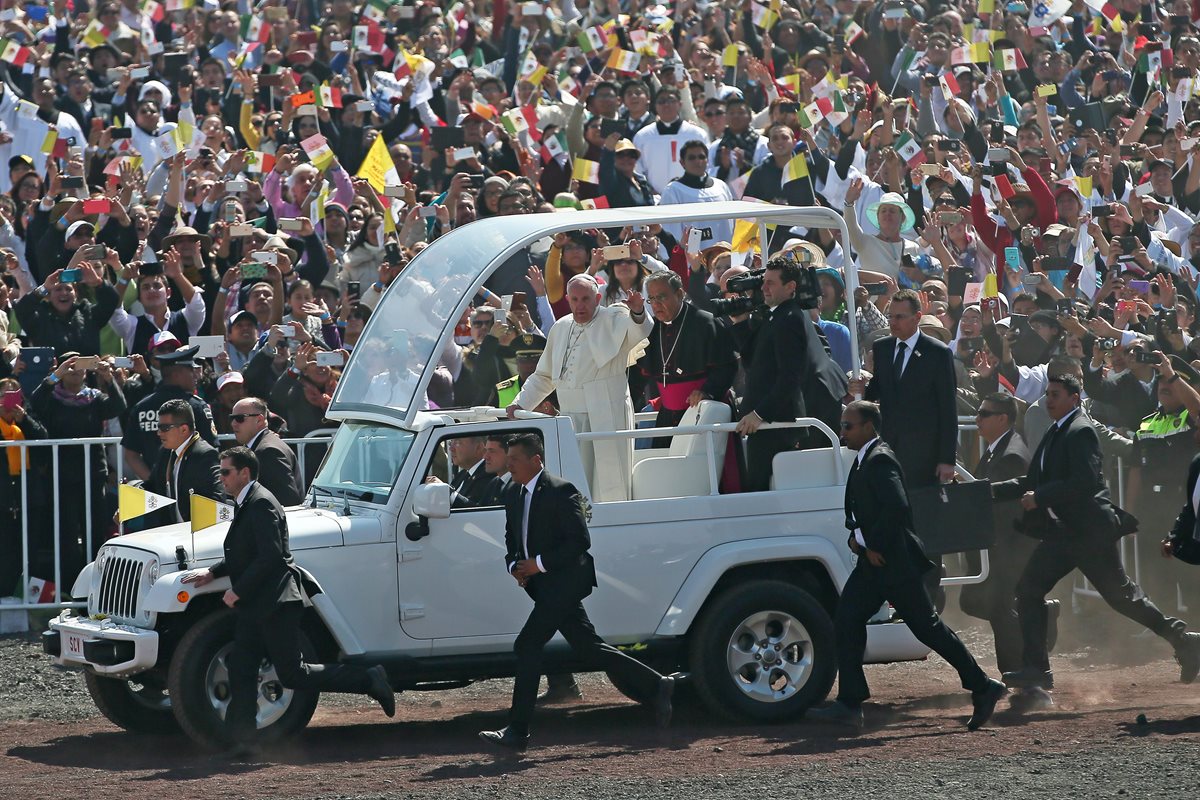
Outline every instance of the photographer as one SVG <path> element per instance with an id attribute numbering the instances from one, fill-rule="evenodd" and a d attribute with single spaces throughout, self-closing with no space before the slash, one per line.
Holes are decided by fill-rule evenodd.
<path id="1" fill-rule="evenodd" d="M 751 286 L 731 280 L 726 287 L 732 291 L 744 290 L 761 281 L 761 292 L 767 311 L 735 324 L 731 329 L 746 369 L 746 390 L 739 406 L 743 413 L 736 430 L 747 437 L 747 491 L 766 491 L 770 485 L 773 458 L 778 453 L 796 449 L 809 438 L 809 432 L 802 428 L 759 429 L 766 422 L 793 422 L 797 417 L 814 416 L 836 427 L 841 408 L 838 399 L 813 408 L 806 406 L 806 388 L 822 383 L 828 373 L 826 366 L 832 362 L 803 306 L 796 298 L 803 270 L 794 254 L 772 257 L 760 277 L 750 280 Z M 804 302 L 811 307 L 817 303 L 819 294 L 815 274 L 808 274 L 805 283 L 811 283 Z"/>
<path id="2" fill-rule="evenodd" d="M 82 260 L 87 248 L 80 248 L 72 258 L 67 269 L 59 269 L 50 274 L 45 283 L 21 298 L 15 306 L 16 317 L 32 346 L 53 347 L 58 357 L 67 352 L 76 352 L 85 355 L 94 355 L 100 353 L 100 333 L 120 303 L 120 299 L 115 289 L 104 280 L 94 263 Z M 75 285 L 80 282 L 95 290 L 96 302 L 81 299 Z"/>

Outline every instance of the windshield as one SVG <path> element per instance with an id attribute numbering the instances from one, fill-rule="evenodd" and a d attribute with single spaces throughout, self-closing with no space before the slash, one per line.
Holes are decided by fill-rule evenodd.
<path id="1" fill-rule="evenodd" d="M 335 435 L 329 452 L 313 482 L 320 495 L 322 489 L 337 496 L 381 504 L 386 504 L 414 439 L 413 433 L 385 426 L 350 422 L 341 426 Z"/>

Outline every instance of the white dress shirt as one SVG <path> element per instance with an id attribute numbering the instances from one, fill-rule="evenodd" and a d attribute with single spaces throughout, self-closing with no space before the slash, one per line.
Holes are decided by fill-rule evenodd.
<path id="1" fill-rule="evenodd" d="M 906 370 L 908 364 L 912 357 L 920 337 L 921 333 L 919 327 L 917 332 L 907 339 L 903 341 L 906 347 L 904 354 L 904 358 L 900 373 L 901 377 Z M 893 363 L 895 358 L 895 352 L 893 352 Z M 900 345 L 898 341 L 897 347 Z"/>
<path id="2" fill-rule="evenodd" d="M 256 480 L 252 480 L 247 483 L 239 493 L 235 500 L 236 507 L 240 509 L 244 502 L 249 492 L 256 482 Z"/>
<path id="3" fill-rule="evenodd" d="M 528 536 L 528 529 L 531 504 L 533 493 L 537 483 L 544 470 L 540 470 L 528 483 L 524 484 L 525 493 L 523 505 L 522 522 L 522 546 L 526 559 L 529 559 Z M 539 554 L 536 558 L 536 564 L 540 572 L 546 572 Z"/>
<path id="4" fill-rule="evenodd" d="M 856 459 L 856 465 L 860 470 L 866 456 L 880 439 L 880 437 L 876 436 L 864 445 L 858 452 Z M 860 546 L 867 550 L 867 545 L 860 528 L 855 528 L 853 532 L 855 539 Z"/>

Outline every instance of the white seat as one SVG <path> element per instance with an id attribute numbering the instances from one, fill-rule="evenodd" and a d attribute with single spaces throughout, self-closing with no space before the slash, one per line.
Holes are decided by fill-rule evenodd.
<path id="1" fill-rule="evenodd" d="M 782 452 L 775 455 L 772 461 L 772 475 L 770 481 L 770 489 L 803 489 L 833 486 L 839 483 L 835 470 L 832 447 L 808 450 Z M 857 453 L 841 446 L 840 453 L 843 467 L 842 474 L 846 475 Z"/>
<path id="2" fill-rule="evenodd" d="M 638 461 L 633 468 L 632 480 L 633 500 L 708 495 L 710 491 L 707 442 L 709 437 L 701 433 L 673 436 L 667 455 L 648 457 Z M 679 426 L 721 424 L 731 422 L 731 410 L 728 405 L 716 401 L 706 400 L 686 412 Z M 719 478 L 723 468 L 728 433 L 714 435 L 716 469 Z"/>

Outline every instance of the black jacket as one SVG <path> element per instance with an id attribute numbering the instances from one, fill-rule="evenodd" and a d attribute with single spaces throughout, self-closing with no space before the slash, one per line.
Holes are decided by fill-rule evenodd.
<path id="1" fill-rule="evenodd" d="M 34 292 L 27 293 L 18 300 L 14 310 L 23 332 L 27 335 L 31 346 L 54 347 L 56 357 L 71 350 L 84 355 L 97 355 L 100 351 L 100 333 L 109 321 L 120 302 L 120 296 L 110 284 L 102 283 L 96 290 L 96 302 L 78 301 L 65 316 L 58 314 L 48 300 L 44 300 Z"/>
<path id="2" fill-rule="evenodd" d="M 1018 499 L 1027 491 L 1035 491 L 1037 508 L 1022 515 L 1020 531 L 1039 539 L 1068 534 L 1109 538 L 1130 532 L 1125 526 L 1127 518 L 1119 520 L 1117 511 L 1111 501 L 1102 471 L 1103 459 L 1097 434 L 1090 420 L 1077 410 L 1062 429 L 1053 424 L 1032 456 L 1028 474 L 993 484 L 993 497 L 998 500 Z M 1048 511 L 1053 511 L 1058 521 L 1051 519 Z"/>
<path id="3" fill-rule="evenodd" d="M 487 472 L 483 463 L 478 463 L 473 474 L 468 470 L 459 470 L 451 481 L 450 485 L 453 490 L 452 507 L 457 508 L 470 508 L 484 506 L 494 477 Z"/>
<path id="4" fill-rule="evenodd" d="M 1144 418 L 1157 410 L 1157 378 L 1153 379 L 1151 389 L 1147 390 L 1131 371 L 1127 370 L 1116 376 L 1102 377 L 1101 372 L 1086 365 L 1083 372 L 1085 392 L 1095 402 L 1105 403 L 1114 407 L 1118 415 L 1116 419 L 1104 420 L 1116 426 L 1130 430 L 1136 430 Z"/>
<path id="5" fill-rule="evenodd" d="M 1177 556 L 1182 553 L 1190 563 L 1197 563 L 1200 558 L 1200 529 L 1192 500 L 1198 478 L 1200 478 L 1200 453 L 1191 461 L 1186 482 L 1186 491 L 1184 504 L 1168 537 Z"/>
<path id="6" fill-rule="evenodd" d="M 304 480 L 300 474 L 296 456 L 290 446 L 275 433 L 268 429 L 260 437 L 253 450 L 259 461 L 259 483 L 267 490 L 285 507 L 303 504 L 304 488 Z"/>
<path id="7" fill-rule="evenodd" d="M 197 436 L 195 443 L 185 451 L 181 462 L 177 487 L 172 486 L 173 477 L 168 470 L 173 451 L 160 450 L 145 488 L 149 491 L 176 498 L 179 516 L 184 521 L 190 521 L 190 504 L 189 493 L 194 492 L 198 495 L 220 501 L 224 499 L 223 487 L 220 480 L 220 462 L 218 450 Z M 166 508 L 159 514 L 157 524 L 171 524 L 177 521 L 172 508 Z"/>
<path id="8" fill-rule="evenodd" d="M 765 320 L 749 319 L 731 327 L 746 374 L 746 387 L 740 410 L 743 414 L 753 410 L 765 421 L 789 421 L 802 416 L 816 417 L 837 430 L 847 385 L 846 377 L 825 348 L 815 324 L 793 299 L 778 306 Z"/>
<path id="9" fill-rule="evenodd" d="M 894 336 L 883 338 L 873 345 L 875 372 L 865 391 L 865 399 L 879 403 L 882 416 L 882 436 L 899 458 L 910 486 L 927 486 L 936 482 L 936 465 L 956 462 L 957 429 L 956 381 L 953 356 L 947 345 L 921 333 L 901 378 L 897 382 L 893 366 L 897 342 Z"/>
<path id="10" fill-rule="evenodd" d="M 287 522 L 282 508 L 273 495 L 256 482 L 250 489 L 241 505 L 237 508 L 223 544 L 224 558 L 210 568 L 215 577 L 230 577 L 233 591 L 239 597 L 234 610 L 264 617 L 280 603 L 302 600 L 299 585 L 300 573 L 289 551 Z"/>
<path id="11" fill-rule="evenodd" d="M 855 541 L 854 528 L 860 529 L 867 548 L 882 555 L 886 564 L 880 569 L 883 583 L 891 584 L 913 580 L 933 567 L 915 533 L 912 515 L 901 466 L 891 448 L 883 440 L 871 445 L 860 466 L 856 457 L 849 474 L 845 494 L 846 527 L 850 532 L 850 540 Z"/>
<path id="12" fill-rule="evenodd" d="M 562 598 L 583 598 L 590 594 L 596 583 L 594 563 L 590 552 L 590 537 L 587 525 L 587 501 L 573 484 L 543 471 L 536 482 L 530 505 L 528 528 L 528 554 L 522 545 L 522 522 L 524 507 L 521 486 L 513 485 L 506 496 L 506 569 L 510 572 L 518 560 L 540 558 L 545 572 L 534 576 L 526 585 L 526 590 L 535 601 L 550 595 Z"/>

